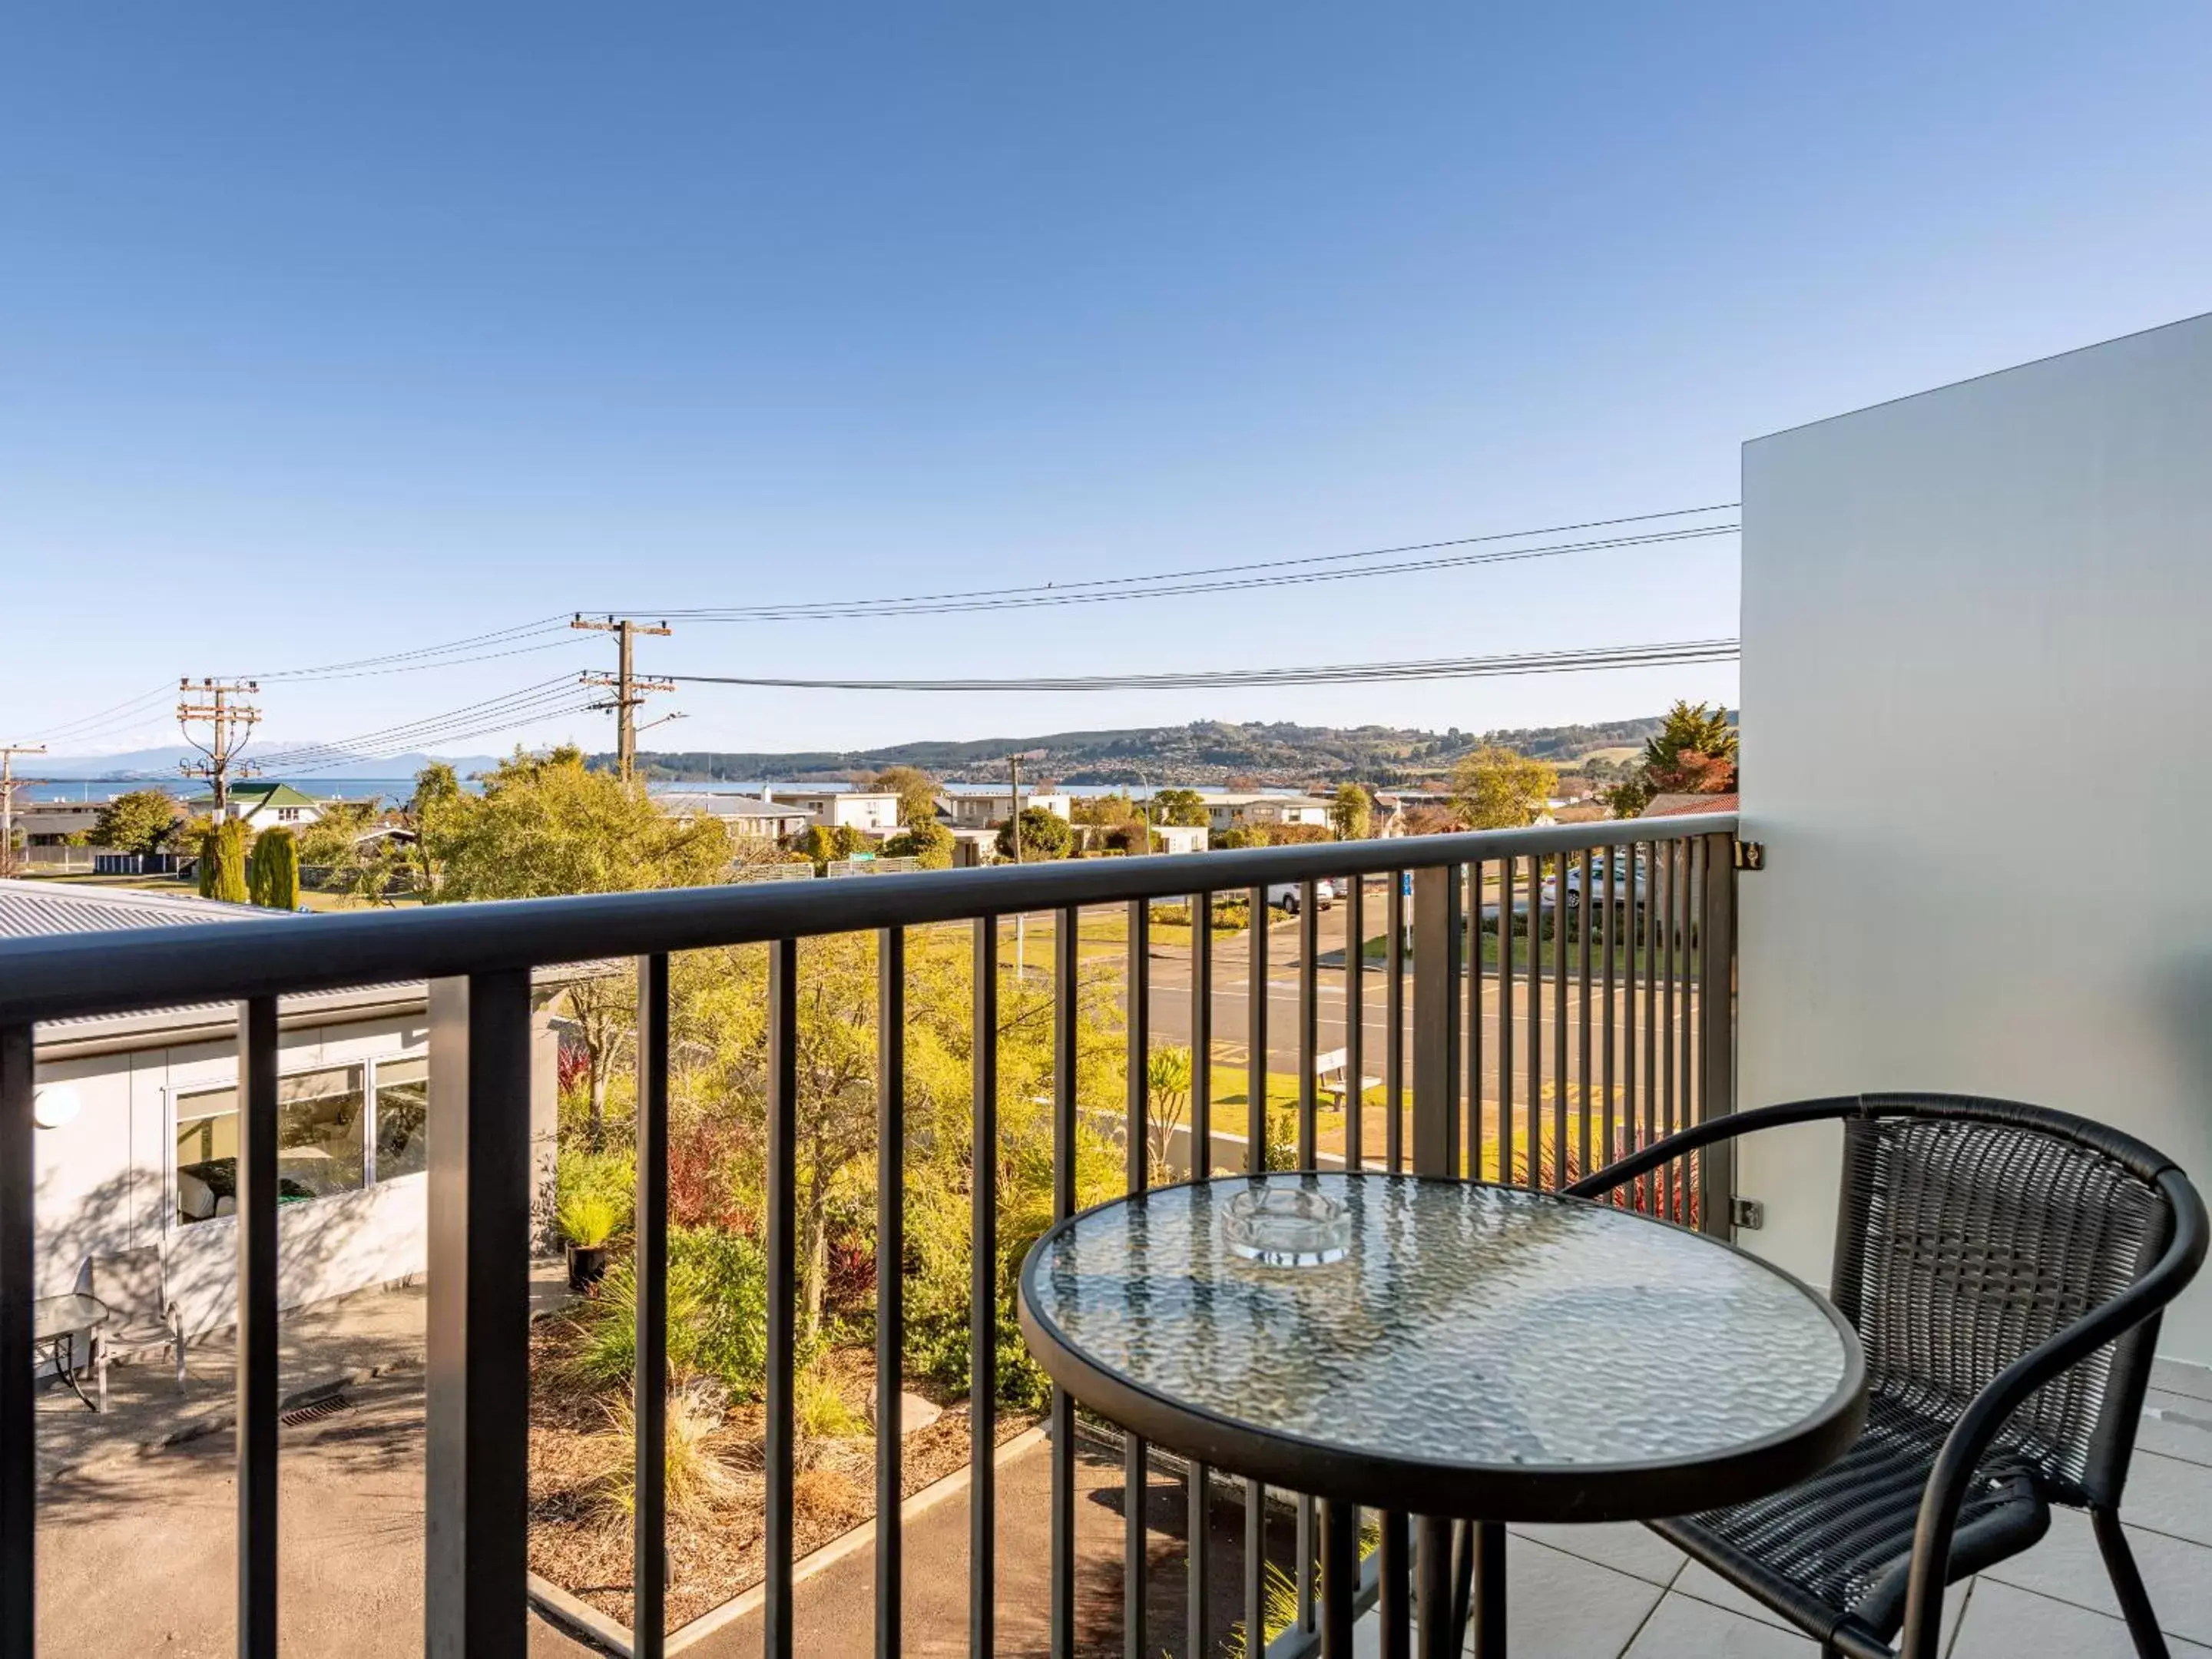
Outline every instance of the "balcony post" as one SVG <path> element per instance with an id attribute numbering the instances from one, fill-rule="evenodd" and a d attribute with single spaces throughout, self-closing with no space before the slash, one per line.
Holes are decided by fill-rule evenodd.
<path id="1" fill-rule="evenodd" d="M 0 1025 L 0 1654 L 6 1659 L 33 1659 L 35 1644 L 35 1416 L 32 1358 L 34 1285 L 33 1027 L 26 1024 Z"/>
<path id="2" fill-rule="evenodd" d="M 1413 1170 L 1416 1175 L 1455 1176 L 1461 1173 L 1458 1060 L 1462 934 L 1459 870 L 1453 866 L 1421 869 L 1415 873 L 1413 899 L 1414 1001 L 1413 1031 Z"/>
<path id="3" fill-rule="evenodd" d="M 518 970 L 433 980 L 430 989 L 426 1504 L 426 1659 L 523 1659 L 526 1638 L 526 1518 L 530 1188 L 530 975 Z"/>
<path id="4" fill-rule="evenodd" d="M 1735 1110 L 1735 1055 L 1737 962 L 1735 912 L 1735 837 L 1731 833 L 1703 837 L 1698 847 L 1702 875 L 1698 925 L 1696 1039 L 1698 1061 L 1698 1121 L 1727 1115 Z M 1735 1177 L 1734 1141 L 1727 1139 L 1697 1152 L 1699 1182 L 1699 1230 L 1726 1238 L 1731 1237 Z"/>

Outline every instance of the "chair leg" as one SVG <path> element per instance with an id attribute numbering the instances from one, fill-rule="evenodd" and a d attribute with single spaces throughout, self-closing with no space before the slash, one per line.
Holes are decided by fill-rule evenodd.
<path id="1" fill-rule="evenodd" d="M 2106 1568 L 2140 1659 L 2168 1659 L 2169 1652 L 2116 1509 L 2094 1508 L 2091 1511 L 2093 1526 Z"/>

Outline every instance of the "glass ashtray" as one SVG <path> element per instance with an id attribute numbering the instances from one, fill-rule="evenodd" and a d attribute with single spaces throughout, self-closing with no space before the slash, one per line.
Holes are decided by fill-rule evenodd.
<path id="1" fill-rule="evenodd" d="M 1311 1188 L 1270 1186 L 1238 1192 L 1225 1205 L 1222 1226 L 1224 1242 L 1231 1253 L 1272 1267 L 1317 1267 L 1338 1262 L 1348 1255 L 1352 1231 L 1350 1213 L 1342 1203 Z"/>

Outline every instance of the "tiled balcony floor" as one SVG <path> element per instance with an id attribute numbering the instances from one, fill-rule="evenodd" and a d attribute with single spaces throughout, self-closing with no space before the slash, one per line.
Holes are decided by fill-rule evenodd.
<path id="1" fill-rule="evenodd" d="M 1528 1659 L 1815 1659 L 1817 1645 L 1642 1526 L 1517 1528 L 1510 1547 L 1509 1611 L 1512 1653 Z M 2212 1370 L 2159 1363 L 2123 1510 L 2140 1567 L 2175 1655 L 2212 1659 Z M 2017 1659 L 2045 1655 L 2076 1659 L 2128 1659 L 2134 1654 L 2084 1514 L 2060 1510 L 2049 1535 L 2032 1551 L 1950 1589 L 1946 1603 L 1947 1659 Z M 1376 1624 L 1371 1616 L 1361 1626 L 1360 1654 L 1378 1652 Z"/>

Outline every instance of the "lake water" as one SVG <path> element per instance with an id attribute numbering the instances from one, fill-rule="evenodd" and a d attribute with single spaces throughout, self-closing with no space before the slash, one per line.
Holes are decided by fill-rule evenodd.
<path id="1" fill-rule="evenodd" d="M 84 801 L 96 804 L 134 790 L 155 788 L 182 799 L 207 797 L 207 785 L 197 779 L 139 776 L 30 782 L 19 786 L 18 799 L 36 801 Z M 279 780 L 316 799 L 375 799 L 384 805 L 401 805 L 412 796 L 414 783 L 412 777 L 312 777 Z M 783 791 L 849 787 L 842 784 L 718 781 L 704 781 L 649 782 L 648 793 L 714 793 L 757 796 L 764 787 Z M 1124 792 L 1115 786 L 1056 786 L 1057 792 L 1079 797 L 1108 795 Z M 950 793 L 994 793 L 991 785 L 948 785 Z M 1139 787 L 1126 791 L 1136 799 L 1146 799 L 1152 791 Z M 1024 782 L 1024 794 L 1032 792 L 1032 785 Z"/>

